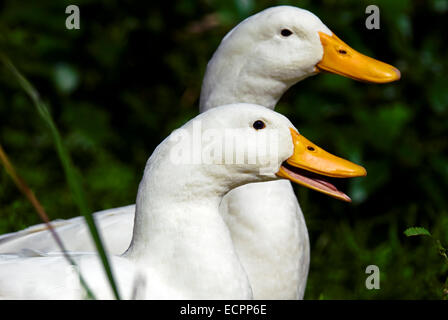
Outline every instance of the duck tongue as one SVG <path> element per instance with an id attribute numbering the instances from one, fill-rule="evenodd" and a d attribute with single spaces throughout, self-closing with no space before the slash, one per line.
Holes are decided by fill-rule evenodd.
<path id="1" fill-rule="evenodd" d="M 285 162 L 282 165 L 283 169 L 287 171 L 289 175 L 299 182 L 301 182 L 308 187 L 317 191 L 323 192 L 328 195 L 344 201 L 351 202 L 351 198 L 338 189 L 329 181 L 328 177 L 311 172 L 292 166 Z"/>

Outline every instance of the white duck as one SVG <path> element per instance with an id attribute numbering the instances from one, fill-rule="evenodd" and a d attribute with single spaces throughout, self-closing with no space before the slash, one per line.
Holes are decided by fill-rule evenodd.
<path id="1" fill-rule="evenodd" d="M 136 281 L 147 284 L 139 287 L 139 299 L 252 299 L 252 292 L 249 280 L 234 248 L 230 233 L 219 210 L 222 198 L 231 190 L 243 184 L 287 178 L 338 198 L 347 199 L 346 195 L 324 180 L 318 173 L 332 176 L 353 177 L 366 175 L 365 169 L 348 161 L 329 154 L 301 136 L 287 118 L 262 106 L 247 104 L 233 104 L 215 108 L 198 116 L 174 132 L 157 147 L 147 163 L 137 196 L 135 221 L 132 240 L 129 248 L 123 255 L 111 257 L 112 268 L 123 298 L 131 298 Z M 85 295 L 75 271 L 59 253 L 40 257 L 22 257 L 0 256 L 0 299 L 84 299 Z M 97 298 L 109 300 L 112 296 L 97 255 L 93 253 L 71 253 L 81 273 Z M 244 161 L 235 162 L 240 155 Z"/>
<path id="2" fill-rule="evenodd" d="M 243 21 L 226 35 L 207 67 L 201 93 L 200 110 L 204 111 L 223 104 L 238 102 L 256 103 L 272 109 L 286 90 L 296 83 L 321 71 L 326 71 L 369 82 L 389 82 L 399 79 L 400 73 L 396 68 L 358 53 L 340 40 L 313 14 L 305 10 L 288 6 L 280 6 L 267 9 Z M 309 264 L 309 241 L 304 218 L 290 183 L 285 180 L 247 185 L 234 190 L 225 197 L 221 208 L 239 256 L 247 272 L 254 291 L 254 297 L 258 299 L 294 299 L 303 297 Z M 94 213 L 108 248 L 112 253 L 119 254 L 127 248 L 131 239 L 135 206 L 128 206 Z M 30 248 L 42 251 L 58 250 L 48 231 L 42 231 L 45 227 L 38 225 L 16 233 L 5 235 L 0 238 L 0 252 L 16 252 L 23 248 Z M 69 250 L 93 251 L 94 247 L 82 218 L 57 222 L 57 230 Z"/>

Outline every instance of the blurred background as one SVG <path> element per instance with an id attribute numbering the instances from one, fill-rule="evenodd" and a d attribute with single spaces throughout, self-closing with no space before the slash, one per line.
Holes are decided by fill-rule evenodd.
<path id="1" fill-rule="evenodd" d="M 131 1 L 98 0 L 58 1 L 9 1 L 0 3 L 0 48 L 35 86 L 49 106 L 75 164 L 80 170 L 90 206 L 95 211 L 134 203 L 145 162 L 157 145 L 173 130 L 197 114 L 202 78 L 208 61 L 226 33 L 243 19 L 270 6 L 288 4 L 312 11 L 337 35 L 354 49 L 398 67 L 402 73 L 402 79 L 396 83 L 381 85 L 360 83 L 334 75 L 324 74 L 309 78 L 291 88 L 281 100 L 276 110 L 286 115 L 306 137 L 331 152 L 361 164 L 368 170 L 368 176 L 339 184 L 354 199 L 352 204 L 344 203 L 305 188 L 294 186 L 310 231 L 311 263 L 305 299 L 440 299 L 448 268 L 429 238 L 407 237 L 402 233 L 409 226 L 424 226 L 443 244 L 448 245 L 448 58 L 448 44 L 444 33 L 448 28 L 448 0 L 345 1 L 327 0 L 311 1 L 221 0 Z M 19 172 L 35 192 L 52 219 L 73 217 L 79 215 L 70 193 L 48 129 L 38 116 L 34 106 L 5 67 L 0 65 L 0 142 Z M 12 232 L 41 221 L 1 167 L 0 167 L 0 233 Z M 81 30 L 67 30 L 65 9 L 68 4 L 78 4 L 81 14 Z M 367 290 L 365 268 L 371 264 L 377 265 L 381 272 L 381 290 Z M 380 7 L 381 22 L 379 30 L 367 30 L 365 9 L 370 3 Z"/>

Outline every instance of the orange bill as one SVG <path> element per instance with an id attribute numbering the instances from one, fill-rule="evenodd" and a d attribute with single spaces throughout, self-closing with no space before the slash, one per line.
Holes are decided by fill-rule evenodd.
<path id="1" fill-rule="evenodd" d="M 284 162 L 277 173 L 277 176 L 288 179 L 294 182 L 320 192 L 341 200 L 350 202 L 351 200 L 346 194 L 336 188 L 326 177 L 340 178 L 344 178 L 365 176 L 367 173 L 363 167 L 341 158 L 333 155 L 327 152 L 310 141 L 300 134 L 294 129 L 290 128 L 292 138 L 294 146 L 294 150 L 293 155 Z"/>
<path id="2" fill-rule="evenodd" d="M 396 68 L 390 65 L 362 54 L 353 49 L 342 41 L 334 34 L 330 36 L 323 32 L 319 32 L 320 39 L 324 49 L 323 58 L 316 66 L 317 71 L 324 71 L 340 75 L 361 81 L 376 83 L 383 83 L 392 82 L 400 79 L 401 75 L 400 71 Z"/>

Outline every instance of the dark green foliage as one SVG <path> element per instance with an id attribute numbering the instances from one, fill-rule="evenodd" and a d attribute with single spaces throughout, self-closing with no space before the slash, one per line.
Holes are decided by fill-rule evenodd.
<path id="1" fill-rule="evenodd" d="M 335 154 L 348 158 L 366 167 L 369 175 L 338 184 L 354 199 L 352 204 L 343 203 L 302 187 L 295 187 L 309 227 L 312 257 L 306 299 L 438 299 L 443 297 L 442 291 L 448 268 L 437 254 L 433 254 L 433 244 L 420 237 L 407 237 L 402 233 L 408 226 L 423 226 L 444 244 L 448 243 L 448 95 L 448 68 L 446 36 L 448 4 L 443 0 L 414 1 L 406 0 L 382 1 L 334 0 L 308 1 L 276 1 L 180 0 L 168 2 L 132 1 L 77 1 L 81 11 L 81 30 L 65 30 L 65 8 L 70 1 L 9 1 L 0 3 L 0 47 L 36 87 L 48 104 L 74 162 L 80 170 L 83 184 L 91 209 L 98 210 L 133 203 L 146 160 L 156 146 L 169 132 L 197 114 L 201 80 L 208 61 L 225 33 L 245 17 L 275 4 L 291 4 L 310 10 L 344 41 L 359 51 L 394 65 L 402 71 L 402 81 L 381 85 L 360 83 L 334 75 L 320 75 L 306 80 L 291 88 L 281 100 L 277 110 L 288 116 L 306 137 Z M 50 135 L 26 96 L 8 72 L 0 67 L 0 141 L 11 159 L 45 207 L 52 219 L 80 215 L 68 187 Z M 0 233 L 10 232 L 41 221 L 4 172 L 0 169 Z M 367 30 L 364 25 L 366 7 L 369 3 L 378 5 L 381 11 L 381 30 Z M 381 273 L 381 290 L 365 289 L 365 268 L 371 264 L 379 265 Z"/>
<path id="2" fill-rule="evenodd" d="M 429 231 L 422 227 L 412 227 L 405 230 L 404 234 L 409 237 L 414 236 L 426 236 L 430 238 L 433 242 L 435 247 L 439 254 L 443 259 L 445 263 L 445 266 L 448 266 L 448 254 L 447 256 L 448 251 L 442 244 L 439 239 L 434 239 Z M 443 298 L 444 300 L 448 300 L 448 276 L 445 281 L 444 287 L 443 290 Z"/>

